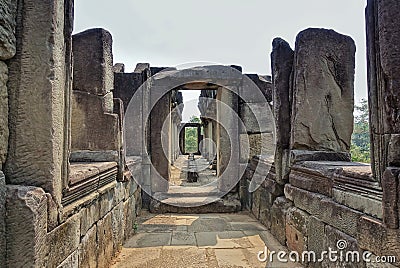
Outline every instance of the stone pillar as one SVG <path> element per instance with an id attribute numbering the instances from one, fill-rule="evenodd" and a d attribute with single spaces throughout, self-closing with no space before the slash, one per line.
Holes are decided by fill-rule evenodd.
<path id="1" fill-rule="evenodd" d="M 169 148 L 163 148 L 162 140 L 169 141 L 169 127 L 163 130 L 162 129 L 165 120 L 168 120 L 168 116 L 170 112 L 170 92 L 160 98 L 152 109 L 150 118 L 150 135 L 151 161 L 154 169 L 151 175 L 152 185 L 152 191 L 155 192 L 168 191 L 169 169 L 169 163 L 168 158 L 169 152 Z M 156 179 L 158 173 L 165 181 L 165 182 Z M 163 91 L 156 88 L 151 89 L 158 93 Z M 152 94 L 150 98 L 155 98 L 151 101 L 154 102 L 157 97 Z"/>
<path id="2" fill-rule="evenodd" d="M 4 220 L 6 215 L 5 210 L 5 177 L 2 171 L 7 156 L 9 132 L 8 121 L 8 94 L 7 90 L 8 72 L 8 68 L 6 64 L 0 60 L 0 266 L 5 266 L 5 250 L 6 246 L 5 237 L 5 224 Z M 14 44 L 9 44 L 5 38 L 0 35 L 0 59 L 5 59 L 15 53 L 15 38 L 12 32 L 8 33 L 14 40 Z M 15 14 L 8 14 L 7 19 L 15 26 L 15 22 L 11 22 L 13 16 L 15 20 Z M 11 6 L 4 7 L 0 4 L 0 12 L 3 12 L 2 8 L 11 8 Z M 7 33 L 0 25 L 0 33 Z M 10 9 L 9 12 L 13 12 Z"/>
<path id="3" fill-rule="evenodd" d="M 142 140 L 140 142 L 141 146 L 142 166 L 142 179 L 141 188 L 147 193 L 151 193 L 151 171 L 150 148 L 150 118 L 144 118 L 143 115 L 149 114 L 150 98 L 150 83 L 146 82 L 151 77 L 150 64 L 146 63 L 138 63 L 136 67 L 134 72 L 140 74 L 142 79 L 141 83 L 142 85 L 141 90 L 142 88 L 141 96 L 142 100 L 141 109 L 141 121 L 140 123 Z M 148 207 L 150 202 L 150 198 L 148 194 L 143 194 L 143 206 Z"/>
<path id="4" fill-rule="evenodd" d="M 124 104 L 125 118 L 125 127 L 130 129 L 124 134 L 128 135 L 124 139 L 127 156 L 142 156 L 142 145 L 144 134 L 142 125 L 143 121 L 143 91 L 139 89 L 143 82 L 143 77 L 142 73 L 134 72 L 132 73 L 114 73 L 114 97 L 122 100 Z M 131 107 L 129 105 L 132 100 Z"/>
<path id="5" fill-rule="evenodd" d="M 217 174 L 219 178 L 219 190 L 226 191 L 229 189 L 235 190 L 234 187 L 237 182 L 238 173 L 239 157 L 238 153 L 240 149 L 239 134 L 239 125 L 238 118 L 233 115 L 239 115 L 239 98 L 234 92 L 226 88 L 222 87 L 218 90 L 217 98 L 220 102 L 217 103 L 217 116 L 218 120 L 217 129 Z M 227 168 L 230 161 L 234 167 L 232 167 L 228 170 Z"/>
<path id="6" fill-rule="evenodd" d="M 9 63 L 9 110 L 10 142 L 5 171 L 8 184 L 39 186 L 52 195 L 57 204 L 61 204 L 62 178 L 68 177 L 62 164 L 66 158 L 66 134 L 68 123 L 64 121 L 68 103 L 65 94 L 65 88 L 68 80 L 69 80 L 66 63 L 70 48 L 67 44 L 66 37 L 70 33 L 65 29 L 72 24 L 69 17 L 65 17 L 66 11 L 72 5 L 71 1 L 57 0 L 36 1 L 28 0 L 21 3 L 17 17 L 16 37 L 17 41 L 17 54 Z"/>
<path id="7" fill-rule="evenodd" d="M 399 199 L 400 145 L 400 121 L 399 117 L 400 101 L 400 49 L 398 45 L 400 38 L 399 32 L 400 22 L 397 15 L 400 10 L 400 2 L 393 0 L 369 0 L 366 10 L 366 19 L 368 67 L 368 86 L 370 117 L 371 151 L 373 173 L 375 178 L 382 183 L 383 193 L 383 220 L 386 226 L 390 228 L 399 228 Z"/>
<path id="8" fill-rule="evenodd" d="M 64 2 L 64 27 L 65 49 L 65 70 L 66 74 L 64 95 L 65 97 L 65 104 L 64 119 L 66 130 L 64 133 L 64 150 L 63 169 L 62 188 L 65 189 L 68 185 L 69 179 L 69 161 L 71 145 L 71 121 L 72 111 L 71 106 L 72 100 L 73 72 L 72 37 L 74 17 L 74 0 L 69 0 Z"/>
<path id="9" fill-rule="evenodd" d="M 0 171 L 5 163 L 7 155 L 8 145 L 9 132 L 8 123 L 8 114 L 9 110 L 8 103 L 8 94 L 7 90 L 8 72 L 8 67 L 4 62 L 0 61 Z"/>
<path id="10" fill-rule="evenodd" d="M 2 170 L 6 160 L 8 147 L 8 138 L 9 134 L 8 125 L 8 94 L 7 90 L 8 72 L 8 67 L 4 60 L 8 60 L 15 56 L 16 50 L 16 43 L 15 32 L 17 9 L 17 0 L 11 1 L 2 1 L 0 4 L 0 14 L 2 14 L 2 21 L 0 27 L 0 171 Z M 0 253 L 0 259 L 1 257 L 1 251 Z"/>
<path id="11" fill-rule="evenodd" d="M 210 136 L 210 131 L 211 125 L 208 119 L 203 121 L 204 140 L 202 144 L 203 145 L 202 150 L 202 156 L 208 160 L 210 159 L 210 146 L 209 142 Z"/>
<path id="12" fill-rule="evenodd" d="M 91 29 L 73 36 L 74 73 L 73 86 L 72 117 L 72 132 L 71 161 L 118 161 L 122 136 L 118 121 L 118 115 L 113 114 L 113 95 L 112 91 L 114 84 L 113 62 L 112 49 L 112 37 L 110 33 L 103 29 Z"/>
<path id="13" fill-rule="evenodd" d="M 323 151 L 335 153 L 331 160 L 349 158 L 350 143 L 353 126 L 354 88 L 355 58 L 355 43 L 350 37 L 337 33 L 333 30 L 319 29 L 308 29 L 299 33 L 296 39 L 296 45 L 293 69 L 293 92 L 291 130 L 291 150 Z M 348 157 L 341 157 L 339 153 L 343 153 Z"/>
<path id="14" fill-rule="evenodd" d="M 290 87 L 290 81 L 294 57 L 294 52 L 288 43 L 282 39 L 278 38 L 273 40 L 273 50 L 271 54 L 271 60 L 273 87 L 273 109 L 276 125 L 276 147 L 274 165 L 275 166 L 276 180 L 281 183 L 287 182 L 289 173 L 290 138 L 291 124 L 291 103 L 292 99 Z"/>
<path id="15" fill-rule="evenodd" d="M 215 158 L 215 166 L 213 161 L 213 169 L 215 170 L 219 170 L 217 169 L 218 163 L 218 140 L 219 140 L 217 131 L 218 125 L 218 124 L 215 120 L 211 120 L 212 126 L 212 140 L 214 141 L 215 145 L 215 152 L 214 150 Z M 216 109 L 215 110 L 217 113 Z"/>

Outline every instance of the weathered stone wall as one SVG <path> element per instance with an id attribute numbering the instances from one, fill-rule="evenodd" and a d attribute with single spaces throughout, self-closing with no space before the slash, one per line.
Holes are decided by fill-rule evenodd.
<path id="1" fill-rule="evenodd" d="M 292 87 L 293 99 L 292 105 L 291 148 L 300 150 L 349 152 L 351 135 L 353 127 L 354 85 L 355 63 L 355 43 L 350 37 L 339 34 L 332 30 L 318 29 L 308 29 L 299 33 L 296 39 L 296 43 L 292 73 L 293 81 Z"/>
<path id="2" fill-rule="evenodd" d="M 240 131 L 241 151 L 241 162 L 247 163 L 253 156 L 261 154 L 262 150 L 268 150 L 270 145 L 272 148 L 272 135 L 274 127 L 272 113 L 268 112 L 270 107 L 270 103 L 272 100 L 272 84 L 269 77 L 264 77 L 254 74 L 245 74 L 242 87 L 239 91 L 241 96 L 245 96 L 246 100 L 241 100 L 239 104 L 239 116 L 243 123 L 239 130 Z M 250 151 L 243 149 L 248 146 Z M 269 140 L 268 144 L 265 143 Z"/>
<path id="3" fill-rule="evenodd" d="M 338 240 L 344 240 L 348 243 L 346 250 L 359 251 L 361 257 L 364 250 L 373 253 L 371 259 L 375 256 L 395 256 L 397 260 L 396 265 L 400 265 L 400 250 L 398 246 L 400 242 L 400 229 L 389 229 L 382 221 L 383 216 L 382 205 L 382 189 L 372 176 L 370 167 L 366 164 L 343 162 L 306 161 L 292 166 L 288 183 L 283 186 L 277 183 L 274 167 L 269 172 L 260 188 L 248 195 L 244 205 L 261 222 L 266 226 L 282 245 L 288 246 L 289 250 L 300 252 L 313 250 L 317 255 L 330 247 L 336 251 Z M 256 166 L 268 164 L 255 156 L 250 163 L 245 175 L 248 188 Z M 331 267 L 332 263 L 325 261 L 321 263 L 303 263 L 307 267 Z M 339 262 L 336 267 L 356 267 L 349 264 Z M 360 262 L 357 267 L 369 267 L 366 262 Z M 373 267 L 395 267 L 388 264 L 381 264 Z"/>
<path id="4" fill-rule="evenodd" d="M 112 259 L 121 248 L 123 242 L 135 233 L 134 226 L 141 207 L 141 190 L 133 179 L 126 182 L 113 182 L 105 186 L 88 196 L 63 208 L 60 212 L 59 216 L 61 224 L 51 231 L 48 230 L 47 213 L 49 196 L 40 188 L 24 186 L 15 186 L 7 185 L 7 215 L 6 220 L 7 226 L 6 230 L 7 240 L 7 263 L 8 267 L 32 266 L 37 267 L 109 267 Z M 140 164 L 136 170 L 141 169 Z"/>
<path id="5" fill-rule="evenodd" d="M 390 1 L 369 1 L 366 10 L 367 39 L 369 100 L 371 133 L 372 165 L 374 176 L 378 182 L 381 182 L 383 189 L 383 222 L 388 227 L 398 230 L 399 226 L 399 187 L 400 157 L 399 148 L 400 134 L 399 109 L 400 55 L 400 51 L 397 45 L 400 40 L 399 29 L 400 25 L 400 21 L 394 14 L 400 13 L 400 5 L 398 1 L 388 0 Z"/>
<path id="6" fill-rule="evenodd" d="M 260 188 L 241 199 L 248 210 L 273 233 L 280 243 L 297 252 L 312 251 L 319 255 L 330 247 L 336 251 L 338 240 L 345 240 L 347 244 L 345 251 L 359 251 L 361 257 L 364 251 L 369 251 L 375 256 L 396 256 L 396 265 L 400 265 L 400 236 L 398 206 L 398 186 L 399 170 L 396 166 L 396 161 L 390 162 L 394 167 L 386 168 L 381 185 L 373 175 L 369 165 L 349 162 L 348 153 L 352 128 L 354 65 L 354 44 L 351 39 L 328 30 L 316 29 L 302 31 L 297 38 L 294 55 L 287 43 L 280 39 L 274 39 L 274 50 L 271 56 L 274 85 L 273 93 L 275 118 L 278 123 L 277 131 L 278 147 L 275 158 L 275 163 L 267 174 Z M 391 13 L 399 4 L 380 1 L 370 1 L 366 16 L 371 20 Z M 257 168 L 270 165 L 267 159 L 262 157 L 253 157 L 245 173 L 246 182 L 241 185 L 244 190 L 248 188 Z M 349 263 L 338 261 L 334 267 L 372 267 L 367 262 Z M 305 267 L 333 267 L 327 258 L 322 263 L 304 262 Z M 289 149 L 288 142 L 291 135 L 291 152 L 286 152 L 291 161 L 283 162 L 284 148 Z M 397 144 L 393 139 L 388 148 L 394 152 Z M 392 61 L 392 67 L 387 70 L 394 75 L 397 66 Z M 395 267 L 389 264 L 374 264 L 374 267 Z M 376 152 L 376 158 L 383 159 L 382 152 Z M 383 89 L 375 89 L 375 94 L 381 94 Z M 377 111 L 372 110 L 373 118 L 378 117 Z M 370 74 L 370 79 L 376 81 L 376 77 Z M 387 31 L 398 29 L 387 27 Z M 282 163 L 287 165 L 286 173 Z M 395 56 L 390 56 L 390 61 L 394 60 Z M 389 96 L 395 91 L 388 91 Z M 379 58 L 383 53 L 374 56 Z M 290 64 L 294 58 L 294 66 Z M 393 154 L 388 152 L 387 158 Z"/>
<path id="7" fill-rule="evenodd" d="M 112 49 L 112 37 L 110 33 L 103 29 L 91 29 L 75 35 L 74 34 L 72 46 L 74 59 L 73 63 L 74 67 L 72 102 L 71 145 L 72 154 L 70 159 L 76 161 L 106 161 L 115 161 L 118 159 L 121 149 L 122 130 L 119 123 L 118 115 L 114 114 L 113 95 L 114 79 Z M 97 159 L 98 151 L 108 151 L 108 153 Z M 108 154 L 110 157 L 105 159 Z M 95 155 L 91 152 L 97 152 Z"/>

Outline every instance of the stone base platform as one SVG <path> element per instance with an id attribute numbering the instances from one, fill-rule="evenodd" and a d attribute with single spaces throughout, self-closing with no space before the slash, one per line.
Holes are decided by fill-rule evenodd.
<path id="1" fill-rule="evenodd" d="M 150 203 L 150 212 L 155 213 L 189 213 L 193 214 L 206 213 L 231 213 L 241 211 L 241 203 L 237 194 L 229 194 L 221 198 L 214 192 L 209 193 L 197 194 L 193 193 L 192 197 L 182 193 L 156 193 Z"/>

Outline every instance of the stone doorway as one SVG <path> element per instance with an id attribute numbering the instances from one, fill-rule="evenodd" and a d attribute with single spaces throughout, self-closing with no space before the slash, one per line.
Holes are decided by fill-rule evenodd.
<path id="1" fill-rule="evenodd" d="M 220 146 L 218 150 L 217 145 L 219 139 L 216 121 L 218 117 L 218 111 L 215 105 L 209 105 L 218 98 L 219 86 L 199 83 L 194 86 L 186 84 L 176 89 L 172 96 L 172 102 L 174 102 L 174 95 L 180 97 L 180 103 L 176 106 L 170 106 L 170 115 L 171 119 L 166 119 L 170 126 L 163 128 L 169 130 L 168 139 L 165 139 L 163 148 L 168 147 L 168 160 L 169 164 L 168 171 L 168 188 L 164 191 L 156 191 L 153 198 L 150 208 L 153 212 L 168 212 L 171 206 L 190 208 L 195 207 L 214 202 L 224 195 L 220 193 L 218 186 L 217 166 L 219 155 L 216 151 L 225 149 Z M 197 94 L 197 99 L 185 100 L 184 94 L 194 96 Z M 160 203 L 168 204 L 160 210 Z M 234 204 L 234 210 L 239 207 L 239 203 Z M 194 107 L 198 107 L 197 113 L 193 112 Z M 151 156 L 155 156 L 157 152 L 153 151 Z"/>

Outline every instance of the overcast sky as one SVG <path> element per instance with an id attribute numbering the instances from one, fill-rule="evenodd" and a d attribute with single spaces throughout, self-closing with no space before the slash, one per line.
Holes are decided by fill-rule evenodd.
<path id="1" fill-rule="evenodd" d="M 113 47 L 114 61 L 125 63 L 126 71 L 133 71 L 137 62 L 147 62 L 154 66 L 175 66 L 192 62 L 210 62 L 228 65 L 240 65 L 245 73 L 271 74 L 270 55 L 273 38 L 280 37 L 289 42 L 293 49 L 296 35 L 302 30 L 311 27 L 329 28 L 350 36 L 354 39 L 357 46 L 355 96 L 356 102 L 367 97 L 364 8 L 366 4 L 365 0 L 263 0 L 196 0 L 166 0 L 162 1 L 126 0 L 75 0 L 75 33 L 91 28 L 100 27 L 112 32 L 114 43 Z M 187 94 L 184 101 L 193 98 L 193 94 Z"/>

